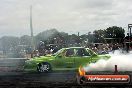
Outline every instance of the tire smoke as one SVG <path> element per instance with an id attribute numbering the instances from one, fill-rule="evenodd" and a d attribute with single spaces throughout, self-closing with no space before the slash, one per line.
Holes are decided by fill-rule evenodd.
<path id="1" fill-rule="evenodd" d="M 114 54 L 110 54 L 111 56 L 111 58 L 107 60 L 101 59 L 95 63 L 92 63 L 85 67 L 84 66 L 85 71 L 113 71 L 116 69 L 114 68 L 116 64 L 118 68 L 118 71 L 132 71 L 132 53 L 125 54 L 121 53 L 118 51 L 117 50 Z"/>

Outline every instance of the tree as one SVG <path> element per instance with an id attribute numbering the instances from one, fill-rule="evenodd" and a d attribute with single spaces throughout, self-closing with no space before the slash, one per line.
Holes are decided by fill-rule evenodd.
<path id="1" fill-rule="evenodd" d="M 78 36 L 74 34 L 71 35 L 70 34 L 68 40 L 69 38 L 68 43 L 69 44 L 70 44 L 74 45 L 80 42 L 79 41 L 78 38 L 79 40 L 79 36 Z"/>
<path id="2" fill-rule="evenodd" d="M 94 33 L 93 36 L 95 37 L 94 42 L 97 43 L 104 43 L 105 42 L 104 38 L 104 34 L 105 34 L 104 30 L 99 29 L 101 30 L 96 30 L 92 33 Z"/>
<path id="3" fill-rule="evenodd" d="M 31 37 L 27 35 L 24 35 L 20 37 L 20 44 L 22 45 L 26 45 L 30 46 L 31 44 Z"/>
<path id="4" fill-rule="evenodd" d="M 117 42 L 121 42 L 119 41 L 122 40 L 125 36 L 125 30 L 121 27 L 114 26 L 107 28 L 105 31 L 105 38 L 112 38 L 116 40 Z"/>
<path id="5" fill-rule="evenodd" d="M 59 32 L 55 29 L 49 29 L 51 30 L 47 30 L 40 33 L 35 36 L 35 41 L 36 45 L 38 45 L 40 41 L 47 41 L 47 43 L 50 43 L 51 39 L 53 35 L 58 33 Z"/>

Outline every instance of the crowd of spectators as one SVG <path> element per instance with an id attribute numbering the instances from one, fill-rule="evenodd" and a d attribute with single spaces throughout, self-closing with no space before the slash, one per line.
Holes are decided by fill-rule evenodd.
<path id="1" fill-rule="evenodd" d="M 108 54 L 110 52 L 114 53 L 114 51 L 118 49 L 122 49 L 123 46 L 122 45 L 117 43 L 113 44 L 112 43 L 110 44 L 106 44 L 100 43 L 102 44 L 91 44 L 85 48 L 88 48 L 92 50 L 98 54 Z M 56 45 L 52 46 L 54 45 L 47 45 L 49 46 L 41 47 L 37 50 L 34 51 L 36 57 L 37 56 L 42 56 L 55 53 L 56 52 L 60 49 L 62 48 Z"/>
<path id="2" fill-rule="evenodd" d="M 108 54 L 110 52 L 114 53 L 116 49 L 117 50 L 120 49 L 121 51 L 122 47 L 123 49 L 122 44 L 117 44 L 119 43 L 111 44 L 113 43 L 109 44 L 99 44 L 91 45 L 88 47 L 98 54 Z"/>

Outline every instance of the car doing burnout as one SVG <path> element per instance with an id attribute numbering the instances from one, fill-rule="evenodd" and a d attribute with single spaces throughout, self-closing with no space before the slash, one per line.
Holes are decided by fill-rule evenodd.
<path id="1" fill-rule="evenodd" d="M 47 72 L 55 70 L 76 70 L 80 67 L 78 66 L 85 66 L 91 63 L 94 63 L 100 59 L 109 59 L 110 57 L 111 56 L 104 54 L 106 55 L 98 55 L 90 49 L 81 47 L 71 47 L 69 48 L 63 48 L 58 51 L 55 53 L 51 55 L 42 56 L 38 57 L 35 57 L 31 59 L 26 61 L 24 67 L 25 71 L 34 71 L 43 72 Z"/>

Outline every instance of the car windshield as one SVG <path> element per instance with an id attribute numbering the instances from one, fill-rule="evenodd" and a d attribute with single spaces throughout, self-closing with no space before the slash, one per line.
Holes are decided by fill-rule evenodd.
<path id="1" fill-rule="evenodd" d="M 52 54 L 52 56 L 56 56 L 57 55 L 61 52 L 62 52 L 63 49 L 61 49 L 56 52 L 57 53 Z"/>
<path id="2" fill-rule="evenodd" d="M 96 55 L 96 53 L 92 51 L 92 50 L 87 48 L 87 50 L 90 54 L 91 55 Z"/>

